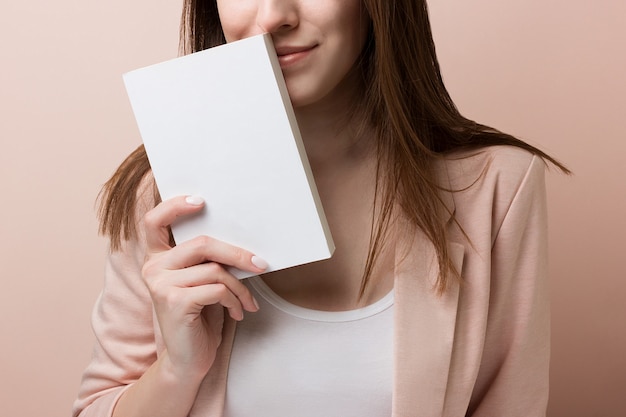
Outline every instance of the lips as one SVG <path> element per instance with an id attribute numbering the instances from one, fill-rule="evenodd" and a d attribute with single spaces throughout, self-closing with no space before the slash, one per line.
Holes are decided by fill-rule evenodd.
<path id="1" fill-rule="evenodd" d="M 318 45 L 313 45 L 311 46 L 276 46 L 276 50 L 281 67 L 285 67 L 293 65 L 309 56 L 311 52 Z"/>
<path id="2" fill-rule="evenodd" d="M 314 45 L 310 46 L 276 46 L 275 48 L 278 56 L 282 56 L 297 53 L 306 51 L 311 49 L 315 47 Z"/>

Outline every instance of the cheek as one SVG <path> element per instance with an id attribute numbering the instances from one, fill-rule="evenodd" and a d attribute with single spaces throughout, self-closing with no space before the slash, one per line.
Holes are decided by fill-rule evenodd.
<path id="1" fill-rule="evenodd" d="M 341 61 L 351 61 L 357 57 L 362 51 L 365 45 L 370 25 L 370 19 L 365 8 L 360 1 L 350 0 L 346 0 L 339 8 L 335 9 L 335 14 L 334 19 L 329 20 L 332 24 L 333 41 L 340 43 L 342 51 Z"/>
<path id="2" fill-rule="evenodd" d="M 238 2 L 230 0 L 217 0 L 218 12 L 222 28 L 227 42 L 243 39 L 252 35 L 251 29 L 255 27 L 255 11 L 250 7 L 246 7 L 244 2 Z"/>

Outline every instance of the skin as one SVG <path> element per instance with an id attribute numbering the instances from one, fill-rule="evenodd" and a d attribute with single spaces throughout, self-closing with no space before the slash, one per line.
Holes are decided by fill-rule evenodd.
<path id="1" fill-rule="evenodd" d="M 253 0 L 236 1 L 218 0 L 217 4 L 224 34 L 227 42 L 241 39 L 267 32 L 271 33 L 285 79 L 292 103 L 296 109 L 311 105 L 318 107 L 336 101 L 346 87 L 342 82 L 353 67 L 358 56 L 362 50 L 368 27 L 368 17 L 359 0 L 298 0 L 294 1 L 270 0 L 259 1 Z"/>
<path id="2" fill-rule="evenodd" d="M 368 250 L 374 191 L 375 157 L 367 131 L 357 138 L 351 125 L 346 126 L 345 110 L 351 108 L 353 97 L 364 87 L 359 84 L 355 65 L 364 45 L 370 21 L 360 0 L 238 1 L 218 0 L 217 3 L 226 40 L 233 41 L 266 32 L 271 33 L 315 178 L 316 183 L 337 249 L 330 260 L 264 275 L 263 279 L 281 297 L 297 305 L 322 310 L 344 310 L 356 308 L 373 302 L 391 289 L 391 281 L 374 280 L 373 291 L 360 301 L 357 296 Z M 383 259 L 379 267 L 383 270 L 390 267 Z"/>
<path id="3" fill-rule="evenodd" d="M 266 32 L 272 34 L 326 215 L 331 228 L 337 249 L 330 260 L 263 275 L 263 279 L 278 295 L 295 304 L 316 309 L 333 311 L 359 308 L 378 299 L 392 289 L 391 257 L 384 252 L 375 273 L 372 286 L 361 300 L 357 297 L 368 249 L 374 192 L 375 162 L 369 132 L 364 132 L 357 138 L 354 134 L 355 128 L 346 124 L 345 112 L 359 86 L 353 70 L 366 36 L 367 19 L 359 0 L 217 0 L 225 38 L 231 41 Z M 204 236 L 172 248 L 168 244 L 167 227 L 178 217 L 192 214 L 202 209 L 204 201 L 182 196 L 161 203 L 145 215 L 144 222 L 148 252 L 142 275 L 150 292 L 167 349 L 139 380 L 124 393 L 114 411 L 114 417 L 147 416 L 183 417 L 188 414 L 203 378 L 211 367 L 221 339 L 222 322 L 214 307 L 224 306 L 233 319 L 242 320 L 244 312 L 258 311 L 256 302 L 246 287 L 223 268 L 228 265 L 259 274 L 264 272 L 263 261 L 247 251 Z"/>

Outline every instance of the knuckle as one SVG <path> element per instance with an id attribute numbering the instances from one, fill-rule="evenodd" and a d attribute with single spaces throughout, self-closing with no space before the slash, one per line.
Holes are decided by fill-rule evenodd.
<path id="1" fill-rule="evenodd" d="M 169 290 L 165 284 L 164 280 L 159 279 L 157 280 L 153 280 L 148 283 L 148 288 L 150 292 L 151 296 L 155 302 L 160 303 L 169 303 L 171 300 L 168 298 L 174 294 L 174 292 Z"/>
<path id="2" fill-rule="evenodd" d="M 147 258 L 146 262 L 143 265 L 141 271 L 141 276 L 144 283 L 148 289 L 153 299 L 162 299 L 162 295 L 167 293 L 166 285 L 167 281 L 164 276 L 164 272 L 154 258 Z"/>
<path id="3" fill-rule="evenodd" d="M 224 300 L 225 299 L 230 295 L 230 291 L 228 287 L 225 284 L 221 283 L 218 283 L 214 284 L 214 290 L 216 295 L 220 300 Z"/>
<path id="4" fill-rule="evenodd" d="M 232 254 L 236 264 L 244 264 L 247 262 L 249 255 L 248 257 L 248 252 L 238 247 L 234 247 L 233 250 Z"/>
<path id="5" fill-rule="evenodd" d="M 143 222 L 146 228 L 154 228 L 158 227 L 159 223 L 159 219 L 155 211 L 156 210 L 148 210 L 143 216 Z"/>
<path id="6" fill-rule="evenodd" d="M 189 245 L 189 249 L 193 252 L 201 255 L 204 259 L 209 260 L 210 249 L 213 239 L 207 236 L 202 235 L 196 237 L 187 243 Z"/>
<path id="7" fill-rule="evenodd" d="M 204 235 L 202 235 L 195 238 L 194 241 L 195 246 L 199 249 L 204 248 L 211 245 L 213 241 L 213 239 L 208 236 Z"/>
<path id="8" fill-rule="evenodd" d="M 176 307 L 180 306 L 184 301 L 182 294 L 178 291 L 168 291 L 159 293 L 160 299 L 168 308 L 173 310 Z"/>
<path id="9" fill-rule="evenodd" d="M 206 269 L 206 273 L 212 277 L 216 282 L 221 282 L 223 281 L 222 274 L 223 269 L 221 265 L 215 262 L 208 262 L 205 267 Z"/>

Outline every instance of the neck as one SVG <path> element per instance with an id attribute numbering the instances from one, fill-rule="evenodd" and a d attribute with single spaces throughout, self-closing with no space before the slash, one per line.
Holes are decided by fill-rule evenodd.
<path id="1" fill-rule="evenodd" d="M 307 307 L 328 310 L 344 310 L 371 303 L 389 291 L 392 285 L 392 275 L 387 254 L 383 254 L 380 264 L 381 268 L 375 271 L 375 283 L 362 300 L 358 296 L 369 247 L 372 222 L 376 176 L 376 156 L 372 130 L 360 128 L 358 120 L 350 115 L 346 109 L 352 109 L 353 102 L 346 96 L 335 98 L 306 107 L 296 108 L 296 115 L 316 184 L 336 246 L 336 251 L 331 259 L 264 275 L 265 282 L 282 297 L 296 304 Z"/>
<path id="2" fill-rule="evenodd" d="M 298 116 L 298 122 L 309 162 L 316 177 L 321 177 L 332 173 L 337 170 L 342 170 L 364 162 L 372 156 L 372 141 L 371 135 L 348 122 L 328 113 L 327 117 L 308 117 Z"/>

